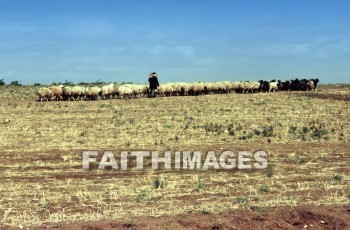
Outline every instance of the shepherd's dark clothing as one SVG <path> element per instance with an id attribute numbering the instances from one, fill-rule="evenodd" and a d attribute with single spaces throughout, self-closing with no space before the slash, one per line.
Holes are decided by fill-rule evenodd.
<path id="1" fill-rule="evenodd" d="M 154 98 L 155 96 L 155 92 L 157 88 L 159 85 L 159 84 L 158 80 L 156 76 L 151 76 L 148 81 L 149 81 L 150 95 L 151 98 Z"/>
<path id="2" fill-rule="evenodd" d="M 159 84 L 157 77 L 153 76 L 155 77 L 150 77 L 148 81 L 149 81 L 149 86 L 151 90 L 154 89 L 158 89 L 156 88 L 160 85 Z"/>

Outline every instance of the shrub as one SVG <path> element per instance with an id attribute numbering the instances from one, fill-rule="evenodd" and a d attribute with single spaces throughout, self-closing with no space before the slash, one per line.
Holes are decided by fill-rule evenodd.
<path id="1" fill-rule="evenodd" d="M 299 138 L 301 138 L 302 141 L 306 141 L 306 137 L 304 132 L 300 131 Z"/>
<path id="2" fill-rule="evenodd" d="M 270 191 L 270 188 L 266 185 L 261 185 L 258 190 L 261 192 L 266 192 L 266 193 Z"/>
<path id="3" fill-rule="evenodd" d="M 164 186 L 164 182 L 159 179 L 159 178 L 158 176 L 154 182 L 154 187 L 157 189 L 165 187 Z"/>
<path id="4" fill-rule="evenodd" d="M 297 126 L 291 126 L 289 129 L 289 133 L 291 134 L 295 134 L 297 129 Z"/>
<path id="5" fill-rule="evenodd" d="M 211 122 L 210 123 L 206 123 L 203 125 L 203 129 L 204 128 L 206 132 L 217 132 L 218 134 L 222 132 L 223 130 L 223 126 L 220 124 L 215 123 Z"/>
<path id="6" fill-rule="evenodd" d="M 196 183 L 195 187 L 193 191 L 199 191 L 204 188 L 204 185 L 200 178 L 199 177 Z"/>
<path id="7" fill-rule="evenodd" d="M 340 175 L 335 175 L 330 178 L 334 181 L 341 181 L 342 180 L 342 176 Z"/>
<path id="8" fill-rule="evenodd" d="M 151 197 L 147 195 L 146 190 L 141 190 L 137 196 L 137 201 L 139 202 L 152 203 L 156 201 L 156 198 L 155 197 Z"/>
<path id="9" fill-rule="evenodd" d="M 13 86 L 22 86 L 22 84 L 20 84 L 20 81 L 13 81 L 9 84 Z"/>
<path id="10" fill-rule="evenodd" d="M 247 202 L 247 198 L 243 197 L 237 197 L 236 199 L 237 203 L 243 203 Z"/>
<path id="11" fill-rule="evenodd" d="M 267 177 L 272 177 L 274 174 L 274 172 L 272 171 L 268 171 L 266 174 Z"/>
<path id="12" fill-rule="evenodd" d="M 309 132 L 309 128 L 307 127 L 303 127 L 302 130 L 303 133 L 305 134 Z"/>
<path id="13" fill-rule="evenodd" d="M 247 133 L 243 133 L 246 135 L 244 135 L 239 138 L 241 140 L 245 140 L 253 138 L 254 134 L 251 132 Z"/>
<path id="14" fill-rule="evenodd" d="M 201 210 L 201 214 L 207 214 L 205 215 L 212 213 L 208 210 L 206 209 L 202 209 L 204 210 Z"/>
<path id="15" fill-rule="evenodd" d="M 123 226 L 127 227 L 128 228 L 135 228 L 136 226 L 136 221 L 132 219 L 128 219 L 124 222 Z"/>
<path id="16" fill-rule="evenodd" d="M 236 135 L 235 134 L 234 130 L 235 132 L 235 128 L 233 123 L 232 123 L 230 123 L 227 128 L 228 134 L 232 136 Z"/>
<path id="17" fill-rule="evenodd" d="M 272 126 L 271 125 L 269 126 L 265 126 L 262 132 L 263 137 L 273 137 L 275 136 L 274 131 Z"/>
<path id="18" fill-rule="evenodd" d="M 328 134 L 329 133 L 327 129 L 319 127 L 320 128 L 315 127 L 312 132 L 311 135 L 312 138 L 315 139 L 319 139 L 323 137 L 323 136 Z"/>
<path id="19" fill-rule="evenodd" d="M 256 129 L 253 130 L 253 131 L 255 135 L 259 136 L 261 133 L 262 132 Z"/>

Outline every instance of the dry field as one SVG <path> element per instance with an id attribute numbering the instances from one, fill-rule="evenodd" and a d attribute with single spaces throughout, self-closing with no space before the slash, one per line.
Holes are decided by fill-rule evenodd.
<path id="1" fill-rule="evenodd" d="M 315 92 L 285 92 L 249 94 L 231 94 L 128 100 L 37 102 L 34 93 L 37 88 L 29 87 L 0 87 L 0 224 L 1 228 L 55 228 L 110 229 L 123 228 L 170 229 L 193 228 L 197 229 L 282 228 L 345 229 L 350 227 L 350 91 L 348 87 L 322 86 Z M 248 150 L 252 151 L 263 150 L 269 154 L 267 170 L 261 170 L 153 170 L 149 167 L 144 170 L 82 170 L 81 150 L 111 150 L 117 153 L 122 150 L 189 150 L 214 151 L 218 154 L 224 150 Z"/>

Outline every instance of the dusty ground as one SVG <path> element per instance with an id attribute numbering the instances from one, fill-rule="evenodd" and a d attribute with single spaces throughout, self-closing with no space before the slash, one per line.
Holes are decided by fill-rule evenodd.
<path id="1" fill-rule="evenodd" d="M 200 229 L 288 229 L 350 229 L 350 206 L 346 207 L 334 207 L 330 206 L 310 207 L 286 207 L 270 208 L 266 210 L 257 210 L 253 208 L 248 208 L 248 210 L 242 210 L 231 212 L 212 214 L 190 214 L 174 216 L 150 217 L 142 217 L 126 220 L 108 221 L 68 224 L 61 224 L 53 226 L 45 226 L 49 229 L 110 229 Z"/>
<path id="2" fill-rule="evenodd" d="M 349 88 L 321 88 L 317 92 L 283 92 L 267 94 L 236 94 L 170 98 L 142 99 L 126 101 L 114 100 L 91 102 L 60 102 L 36 103 L 32 91 L 12 88 L 1 91 L 0 112 L 1 123 L 0 142 L 0 225 L 2 229 L 14 228 L 35 229 L 49 228 L 62 229 L 116 229 L 120 228 L 149 229 L 257 229 L 350 229 L 349 211 L 350 191 L 350 123 Z M 121 150 L 198 150 L 204 152 L 211 150 L 218 154 L 224 150 L 246 150 L 250 151 L 265 150 L 269 155 L 269 167 L 264 170 L 238 170 L 180 171 L 152 170 L 102 171 L 94 170 L 86 171 L 81 168 L 81 150 L 111 150 L 117 153 Z M 164 182 L 163 188 L 154 188 L 155 181 Z M 12 122 L 4 122 L 7 117 Z"/>

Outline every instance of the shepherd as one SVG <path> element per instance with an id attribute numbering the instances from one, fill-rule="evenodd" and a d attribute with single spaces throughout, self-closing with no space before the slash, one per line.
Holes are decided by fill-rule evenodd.
<path id="1" fill-rule="evenodd" d="M 159 82 L 157 77 L 157 73 L 156 72 L 152 72 L 149 76 L 149 80 L 148 78 L 149 84 L 150 93 L 149 97 L 154 98 L 155 98 L 155 94 L 156 90 L 159 86 Z"/>

